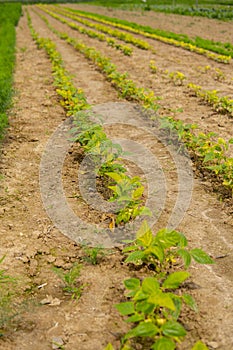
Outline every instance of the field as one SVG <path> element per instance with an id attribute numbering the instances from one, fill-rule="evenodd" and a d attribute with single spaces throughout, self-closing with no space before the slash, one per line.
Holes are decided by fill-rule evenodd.
<path id="1" fill-rule="evenodd" d="M 233 21 L 225 22 L 215 19 L 97 6 L 85 4 L 22 5 L 22 14 L 18 23 L 14 16 L 8 26 L 12 41 L 10 56 L 1 61 L 14 63 L 14 36 L 12 24 L 16 25 L 16 47 L 12 106 L 11 99 L 12 65 L 6 78 L 0 65 L 1 87 L 6 80 L 6 96 L 0 98 L 8 103 L 0 111 L 0 129 L 6 126 L 6 113 L 9 118 L 9 126 L 1 146 L 0 169 L 1 232 L 0 265 L 0 350 L 55 349 L 76 350 L 150 350 L 206 350 L 233 350 L 233 305 L 232 301 L 233 275 L 232 271 L 233 257 L 233 140 L 232 136 L 233 118 Z M 128 316 L 131 322 L 125 322 Z"/>

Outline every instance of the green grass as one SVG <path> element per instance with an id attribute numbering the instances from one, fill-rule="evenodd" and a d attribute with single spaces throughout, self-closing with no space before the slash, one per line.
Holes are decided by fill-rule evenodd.
<path id="1" fill-rule="evenodd" d="M 21 14 L 21 3 L 0 3 L 0 139 L 2 139 L 4 132 L 5 128 L 8 124 L 7 111 L 11 106 L 12 88 L 13 76 L 15 60 L 15 44 L 16 36 L 15 27 L 17 24 Z"/>

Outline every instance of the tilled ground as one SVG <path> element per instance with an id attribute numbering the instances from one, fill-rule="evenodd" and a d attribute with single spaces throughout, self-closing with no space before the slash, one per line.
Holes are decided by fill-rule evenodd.
<path id="1" fill-rule="evenodd" d="M 66 118 L 52 83 L 51 65 L 44 52 L 37 49 L 30 36 L 25 14 L 20 20 L 17 30 L 17 55 L 15 75 L 15 103 L 10 115 L 10 128 L 4 146 L 0 165 L 2 173 L 0 198 L 1 202 L 1 255 L 6 254 L 3 266 L 8 273 L 18 278 L 23 298 L 28 300 L 17 321 L 0 340 L 0 349 L 28 350 L 32 348 L 45 350 L 55 348 L 54 342 L 63 343 L 66 350 L 102 350 L 109 341 L 119 348 L 119 335 L 128 328 L 114 308 L 114 304 L 123 300 L 124 290 L 122 281 L 129 276 L 143 276 L 146 271 L 134 271 L 124 264 L 120 250 L 114 249 L 95 267 L 84 261 L 79 282 L 84 285 L 84 290 L 78 303 L 72 300 L 62 292 L 61 281 L 52 270 L 53 266 L 62 267 L 68 271 L 73 263 L 83 261 L 84 252 L 78 244 L 61 233 L 47 215 L 40 197 L 39 174 L 40 160 L 47 142 L 54 131 Z M 190 246 L 202 248 L 216 260 L 215 266 L 196 266 L 191 267 L 192 281 L 187 288 L 197 301 L 200 311 L 197 315 L 187 311 L 184 316 L 185 325 L 189 332 L 186 340 L 180 349 L 190 349 L 197 339 L 201 339 L 207 343 L 210 349 L 231 350 L 233 346 L 232 334 L 233 328 L 232 291 L 233 283 L 232 268 L 232 244 L 233 223 L 229 203 L 219 202 L 216 195 L 211 192 L 211 183 L 206 179 L 195 178 L 190 204 L 178 228 L 187 236 Z M 215 88 L 227 95 L 232 95 L 232 65 L 223 65 L 198 55 L 154 41 L 155 54 L 134 48 L 133 57 L 126 57 L 103 43 L 80 34 L 55 20 L 47 17 L 54 27 L 94 47 L 110 58 L 120 72 L 129 72 L 130 77 L 140 86 L 150 88 L 163 99 L 159 101 L 162 115 L 182 107 L 183 111 L 176 116 L 187 122 L 197 122 L 203 131 L 215 131 L 225 138 L 232 137 L 232 119 L 216 113 L 210 108 L 189 95 L 185 85 L 176 87 L 161 73 L 154 75 L 149 71 L 149 60 L 154 59 L 161 72 L 180 70 L 187 76 L 187 80 L 209 89 Z M 32 10 L 36 8 L 32 5 L 29 9 L 33 25 L 40 36 L 52 38 L 63 58 L 66 69 L 72 74 L 75 87 L 83 89 L 89 103 L 95 105 L 110 102 L 124 102 L 99 71 L 79 53 L 52 33 L 41 19 Z M 167 181 L 166 201 L 157 226 L 166 226 L 179 191 L 174 161 L 161 144 L 150 134 L 134 128 L 128 119 L 117 128 L 109 126 L 107 130 L 110 137 L 121 137 L 141 143 L 153 153 L 160 162 Z M 77 166 L 71 151 L 66 160 L 63 176 L 66 195 L 71 208 L 82 217 L 97 218 L 96 214 L 80 203 L 77 197 L 78 185 L 75 173 Z M 153 20 L 150 14 L 142 16 L 123 12 L 128 19 Z M 227 77 L 224 81 L 215 81 L 214 68 L 220 68 Z M 135 112 L 135 120 L 142 129 L 144 125 L 153 129 L 153 124 L 149 124 Z M 201 73 L 199 67 L 211 66 L 211 72 Z M 204 29 L 208 20 L 198 18 L 198 22 Z M 224 30 L 231 32 L 231 24 L 225 24 Z M 158 28 L 160 15 L 155 14 Z M 173 31 L 178 31 L 182 16 L 176 30 L 174 22 Z M 116 11 L 116 15 L 124 16 L 122 12 Z M 132 166 L 133 172 L 138 170 Z"/>

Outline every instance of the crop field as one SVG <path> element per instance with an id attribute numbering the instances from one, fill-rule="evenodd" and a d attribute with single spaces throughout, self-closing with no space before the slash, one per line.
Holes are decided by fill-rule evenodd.
<path id="1" fill-rule="evenodd" d="M 132 8 L 116 1 L 104 8 L 100 1 L 94 3 L 38 4 L 0 3 L 0 133 L 1 145 L 0 168 L 0 233 L 0 350 L 46 350 L 53 349 L 76 350 L 233 350 L 233 342 L 233 134 L 233 23 L 219 4 L 217 15 L 195 17 L 151 11 L 134 2 Z M 153 6 L 148 0 L 143 6 Z"/>

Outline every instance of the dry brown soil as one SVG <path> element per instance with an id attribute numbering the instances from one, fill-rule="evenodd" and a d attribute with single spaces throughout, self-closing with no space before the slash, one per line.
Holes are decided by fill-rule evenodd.
<path id="1" fill-rule="evenodd" d="M 26 305 L 20 307 L 18 316 L 13 323 L 8 325 L 4 336 L 0 338 L 0 350 L 58 349 L 54 343 L 60 343 L 67 350 L 102 350 L 109 341 L 119 349 L 119 336 L 129 328 L 114 308 L 114 304 L 124 299 L 123 279 L 132 276 L 145 276 L 146 271 L 135 271 L 123 263 L 123 255 L 119 249 L 112 249 L 95 267 L 83 259 L 85 253 L 78 243 L 63 235 L 49 218 L 41 200 L 39 181 L 40 160 L 47 142 L 55 130 L 66 118 L 64 110 L 60 105 L 53 83 L 50 61 L 43 50 L 38 50 L 30 35 L 25 10 L 17 28 L 17 49 L 14 87 L 15 91 L 14 108 L 9 112 L 10 126 L 2 150 L 0 163 L 1 181 L 0 197 L 1 235 L 0 256 L 7 254 L 2 266 L 11 275 L 18 278 L 19 301 L 26 300 Z M 208 179 L 195 176 L 191 201 L 178 228 L 186 235 L 191 247 L 201 247 L 215 259 L 216 264 L 209 266 L 193 265 L 190 269 L 192 277 L 186 289 L 196 298 L 199 308 L 199 314 L 187 311 L 183 322 L 189 331 L 185 341 L 178 349 L 189 350 L 197 339 L 201 339 L 212 349 L 233 350 L 233 305 L 232 301 L 233 279 L 232 267 L 233 261 L 233 225 L 231 201 L 219 201 L 219 194 L 212 191 L 212 184 Z M 193 82 L 209 89 L 216 88 L 225 95 L 232 96 L 233 86 L 232 62 L 228 65 L 217 63 L 199 55 L 155 41 L 147 40 L 154 45 L 156 53 L 148 52 L 135 48 L 132 57 L 127 57 L 103 43 L 80 34 L 55 20 L 47 16 L 54 27 L 96 48 L 102 53 L 111 58 L 120 72 L 127 71 L 137 85 L 152 89 L 160 97 L 161 115 L 170 112 L 186 122 L 196 122 L 204 132 L 215 131 L 225 138 L 232 137 L 232 118 L 219 114 L 189 94 L 185 85 L 175 86 L 163 72 L 180 70 L 187 76 L 187 82 Z M 33 25 L 40 36 L 50 38 L 55 42 L 67 69 L 72 74 L 75 87 L 82 88 L 91 106 L 109 102 L 124 102 L 103 75 L 79 53 L 52 33 L 34 11 L 35 7 L 30 5 L 29 10 Z M 190 18 L 154 13 L 139 13 L 83 6 L 78 8 L 119 17 L 159 28 L 226 41 L 232 39 L 232 23 L 226 23 L 200 18 Z M 165 226 L 175 203 L 178 190 L 176 169 L 173 161 L 164 147 L 150 135 L 131 128 L 128 118 L 118 129 L 109 127 L 107 131 L 110 137 L 121 137 L 143 143 L 160 161 L 167 180 L 166 202 L 157 226 Z M 69 204 L 77 214 L 83 218 L 104 220 L 101 214 L 92 211 L 79 200 L 76 173 L 78 165 L 75 159 L 75 152 L 71 150 L 67 157 L 63 170 L 64 188 Z M 62 291 L 61 281 L 52 269 L 53 265 L 68 270 L 77 262 L 83 265 L 78 283 L 85 286 L 79 301 L 74 301 Z M 150 72 L 149 62 L 153 58 L 158 66 L 158 74 L 154 75 Z M 216 68 L 221 69 L 225 77 L 224 81 L 216 79 Z M 135 112 L 135 119 L 142 127 L 148 123 Z M 132 172 L 142 171 L 131 165 Z M 207 72 L 202 69 L 207 65 L 211 67 Z M 181 107 L 183 112 L 174 112 Z M 145 349 L 140 345 L 134 349 Z M 153 123 L 148 126 L 153 128 Z"/>

